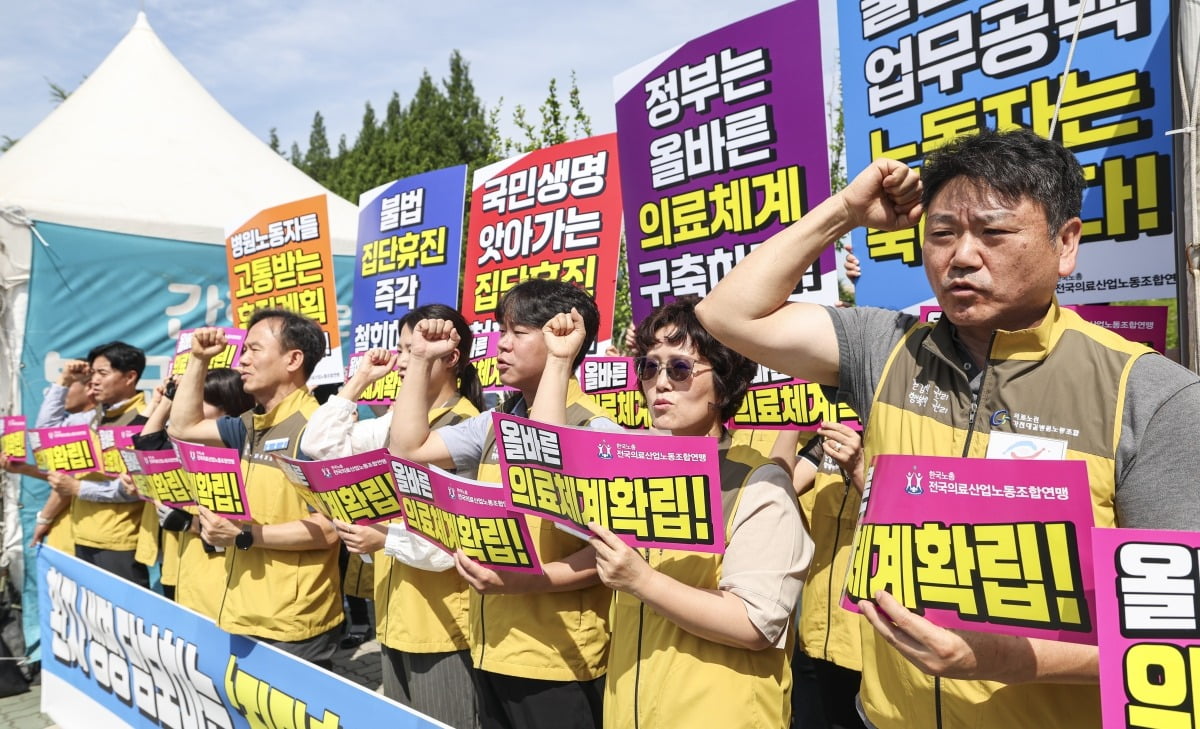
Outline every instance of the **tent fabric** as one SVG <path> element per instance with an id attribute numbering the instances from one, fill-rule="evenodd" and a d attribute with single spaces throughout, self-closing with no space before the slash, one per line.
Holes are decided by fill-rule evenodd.
<path id="1" fill-rule="evenodd" d="M 326 193 L 334 254 L 354 255 L 358 209 L 298 170 L 238 122 L 197 81 L 154 33 L 144 13 L 139 13 L 132 28 L 103 61 L 71 95 L 0 158 L 0 414 L 36 412 L 38 401 L 22 405 L 19 382 L 42 377 L 42 371 L 21 370 L 31 275 L 57 277 L 60 269 L 78 277 L 89 273 L 57 257 L 52 246 L 39 249 L 61 264 L 31 272 L 33 246 L 43 246 L 33 221 L 160 239 L 165 258 L 179 242 L 224 245 L 224 229 L 243 223 L 265 207 Z M 17 478 L 5 475 L 1 567 L 8 567 L 20 581 L 22 532 L 17 517 Z M 109 254 L 116 265 L 154 266 L 153 261 L 125 259 L 119 242 Z M 114 312 L 73 306 L 70 316 L 109 318 Z M 119 292 L 114 300 L 138 301 L 139 291 Z M 79 348 L 98 342 L 77 342 Z"/>

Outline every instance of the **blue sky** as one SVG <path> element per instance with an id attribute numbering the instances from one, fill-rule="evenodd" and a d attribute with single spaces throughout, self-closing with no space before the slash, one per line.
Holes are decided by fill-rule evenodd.
<path id="1" fill-rule="evenodd" d="M 446 72 L 451 51 L 458 48 L 468 62 L 479 95 L 490 108 L 503 99 L 503 119 L 507 125 L 516 103 L 534 110 L 544 98 L 550 77 L 556 77 L 562 90 L 574 70 L 596 133 L 614 130 L 612 78 L 618 73 L 681 42 L 781 3 L 777 0 L 613 0 L 603 3 L 533 1 L 507 4 L 461 0 L 419 3 L 376 0 L 298 0 L 287 3 L 269 0 L 0 0 L 0 136 L 21 137 L 53 109 L 46 79 L 71 90 L 94 69 L 130 29 L 142 4 L 157 35 L 225 108 L 261 139 L 275 126 L 285 147 L 297 140 L 305 149 L 313 115 L 319 109 L 325 118 L 331 145 L 344 133 L 352 143 L 359 127 L 364 103 L 370 101 L 380 114 L 394 90 L 407 102 L 424 68 L 439 80 Z M 824 13 L 826 66 L 835 55 L 834 0 L 818 0 Z"/>

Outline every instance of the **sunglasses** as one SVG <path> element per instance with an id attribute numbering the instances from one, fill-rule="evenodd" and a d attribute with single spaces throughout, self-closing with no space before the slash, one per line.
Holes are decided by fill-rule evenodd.
<path id="1" fill-rule="evenodd" d="M 634 361 L 635 372 L 641 381 L 656 381 L 661 370 L 665 372 L 670 380 L 676 382 L 683 382 L 697 374 L 701 374 L 707 370 L 696 370 L 697 363 L 691 360 L 683 358 L 670 358 L 665 364 L 645 357 L 637 357 Z"/>

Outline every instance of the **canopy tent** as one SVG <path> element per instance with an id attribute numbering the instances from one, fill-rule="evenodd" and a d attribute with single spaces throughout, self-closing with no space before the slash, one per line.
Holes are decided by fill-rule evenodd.
<path id="1" fill-rule="evenodd" d="M 357 222 L 357 207 L 331 193 L 286 161 L 225 111 L 164 45 L 140 12 L 132 28 L 80 87 L 0 159 L 0 414 L 25 412 L 32 420 L 44 387 L 63 358 L 83 355 L 90 346 L 119 337 L 153 353 L 143 385 L 156 381 L 171 336 L 181 327 L 227 323 L 223 230 L 243 222 L 262 209 L 293 200 L 326 193 L 334 254 L 353 255 Z M 19 577 L 21 532 L 15 521 L 16 478 L 6 478 L 3 560 Z M 26 523 L 43 499 L 35 491 L 23 498 Z M 348 304 L 349 281 L 338 286 Z M 39 487 L 26 478 L 26 489 Z"/>

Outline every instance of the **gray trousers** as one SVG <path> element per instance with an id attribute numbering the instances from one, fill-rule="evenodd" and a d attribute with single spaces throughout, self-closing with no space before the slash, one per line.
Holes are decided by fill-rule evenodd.
<path id="1" fill-rule="evenodd" d="M 383 693 L 390 698 L 458 729 L 478 729 L 475 689 L 471 676 L 471 658 L 468 650 L 439 653 L 412 653 L 381 646 Z"/>

